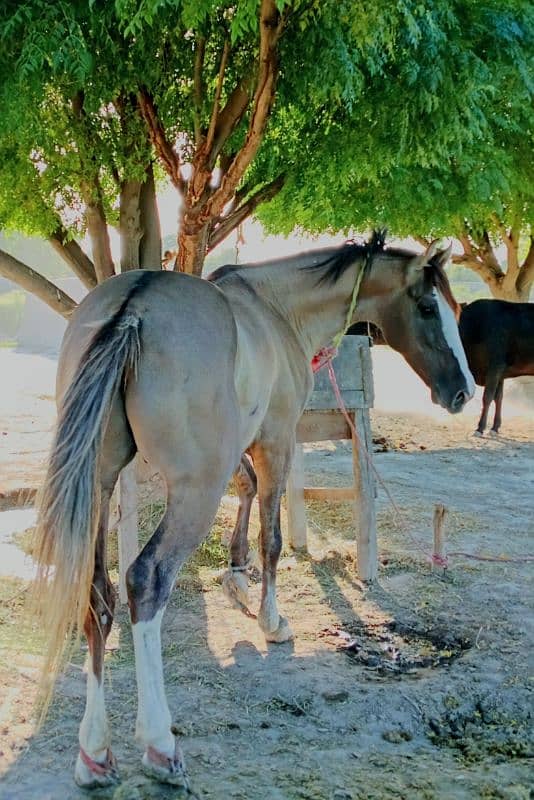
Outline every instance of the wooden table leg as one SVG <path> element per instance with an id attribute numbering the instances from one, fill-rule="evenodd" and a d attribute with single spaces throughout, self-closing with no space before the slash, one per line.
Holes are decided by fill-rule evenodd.
<path id="1" fill-rule="evenodd" d="M 358 574 L 362 581 L 372 581 L 376 579 L 378 571 L 376 529 L 375 486 L 374 475 L 371 467 L 372 449 L 372 442 L 368 409 L 356 409 L 354 418 L 358 439 L 352 434 L 354 486 L 355 491 L 354 514 L 357 544 L 357 552 Z"/>
<path id="2" fill-rule="evenodd" d="M 295 450 L 292 467 L 288 477 L 286 492 L 288 527 L 288 538 L 290 546 L 295 549 L 306 549 L 307 545 L 307 522 L 304 498 L 304 479 L 303 456 L 303 449 L 301 444 L 297 444 Z"/>

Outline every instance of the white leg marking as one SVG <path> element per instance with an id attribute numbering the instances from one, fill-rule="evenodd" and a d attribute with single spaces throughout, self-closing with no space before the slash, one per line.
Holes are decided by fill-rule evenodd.
<path id="1" fill-rule="evenodd" d="M 90 668 L 87 677 L 86 709 L 79 730 L 79 742 L 84 751 L 95 761 L 102 763 L 106 760 L 107 750 L 110 746 L 111 740 L 105 705 L 103 679 L 100 683 Z"/>
<path id="2" fill-rule="evenodd" d="M 456 358 L 461 370 L 464 375 L 466 382 L 470 399 L 474 396 L 475 390 L 475 383 L 469 368 L 459 333 L 458 325 L 454 314 L 451 308 L 440 292 L 436 289 L 433 290 L 437 301 L 442 325 L 443 333 L 446 341 Z"/>
<path id="3" fill-rule="evenodd" d="M 266 592 L 266 596 L 259 615 L 258 619 L 260 626 L 265 633 L 270 633 L 276 630 L 279 624 L 279 614 L 277 609 L 276 594 L 273 586 L 269 585 Z"/>
<path id="4" fill-rule="evenodd" d="M 133 624 L 132 629 L 135 653 L 137 682 L 138 686 L 138 709 L 136 735 L 145 747 L 151 746 L 164 755 L 173 759 L 175 751 L 175 740 L 171 730 L 171 716 L 168 708 L 164 687 L 160 629 L 164 609 L 160 609 L 151 621 Z"/>

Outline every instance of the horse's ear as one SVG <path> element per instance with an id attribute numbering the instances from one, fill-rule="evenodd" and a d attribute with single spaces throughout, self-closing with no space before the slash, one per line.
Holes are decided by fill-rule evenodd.
<path id="1" fill-rule="evenodd" d="M 452 252 L 452 242 L 450 242 L 448 246 L 444 249 L 438 251 L 434 256 L 434 263 L 437 262 L 443 268 L 445 268 L 450 260 Z"/>
<path id="2" fill-rule="evenodd" d="M 444 249 L 440 246 L 442 240 L 436 239 L 429 244 L 424 253 L 417 257 L 416 264 L 416 268 L 421 269 L 429 265 L 431 262 L 443 268 L 445 267 L 450 258 L 452 250 L 452 242 L 448 247 Z"/>

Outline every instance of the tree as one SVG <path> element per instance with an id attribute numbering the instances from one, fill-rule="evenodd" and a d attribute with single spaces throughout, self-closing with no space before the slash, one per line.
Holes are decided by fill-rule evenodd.
<path id="1" fill-rule="evenodd" d="M 520 46 L 529 14 L 524 0 L 493 3 L 405 0 L 393 5 L 386 0 L 357 4 L 344 0 L 201 0 L 123 0 L 82 3 L 8 0 L 0 11 L 0 74 L 4 79 L 0 125 L 0 225 L 45 233 L 90 283 L 114 272 L 106 226 L 119 224 L 123 243 L 122 268 L 147 264 L 141 245 L 154 227 L 153 158 L 168 175 L 182 198 L 177 267 L 199 274 L 205 256 L 251 213 L 258 213 L 273 231 L 288 231 L 298 226 L 310 231 L 347 229 L 386 221 L 395 231 L 400 206 L 412 208 L 418 191 L 408 199 L 402 186 L 415 185 L 423 172 L 430 180 L 476 162 L 476 147 L 495 136 L 498 106 L 507 85 L 515 87 L 526 60 Z M 87 230 L 93 243 L 93 263 L 84 262 L 75 246 L 75 235 Z M 430 205 L 424 203 L 409 232 L 431 232 Z M 145 190 L 152 213 L 147 216 L 141 199 Z M 516 101 L 510 110 L 511 132 L 516 122 Z"/>
<path id="2" fill-rule="evenodd" d="M 121 268 L 160 267 L 161 249 L 151 146 L 134 97 L 128 93 L 128 74 L 132 69 L 126 41 L 115 33 L 116 21 L 109 5 L 34 2 L 6 2 L 0 11 L 0 78 L 0 227 L 45 237 L 89 290 L 116 271 L 111 252 L 108 225 L 117 225 L 121 236 Z M 25 265 L 15 265 L 6 252 L 0 250 L 0 272 L 26 287 L 62 314 L 66 307 L 52 283 L 41 279 Z M 75 238 L 87 232 L 92 242 L 92 259 L 84 253 Z"/>
<path id="3" fill-rule="evenodd" d="M 398 235 L 419 237 L 456 236 L 465 250 L 453 260 L 474 270 L 486 281 L 494 296 L 512 300 L 527 300 L 534 279 L 532 147 L 534 132 L 532 105 L 533 6 L 516 1 L 501 3 L 433 4 L 431 11 L 422 8 L 396 37 L 396 54 L 377 77 L 367 71 L 358 109 L 364 124 L 350 147 L 350 127 L 344 111 L 333 122 L 320 147 L 306 150 L 302 169 L 288 177 L 283 190 L 274 202 L 260 211 L 260 217 L 270 231 L 287 233 L 295 226 L 310 232 L 349 230 L 384 225 Z M 499 264 L 495 250 L 500 243 L 506 244 L 507 259 L 506 270 Z M 411 47 L 412 59 L 405 55 Z"/>

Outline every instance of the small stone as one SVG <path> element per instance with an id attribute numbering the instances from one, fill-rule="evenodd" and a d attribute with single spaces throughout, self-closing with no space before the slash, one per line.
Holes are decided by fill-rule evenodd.
<path id="1" fill-rule="evenodd" d="M 386 741 L 395 744 L 399 744 L 406 740 L 403 731 L 397 730 L 389 730 L 391 731 L 386 731 L 382 733 L 382 738 Z"/>
<path id="2" fill-rule="evenodd" d="M 349 699 L 349 695 L 348 691 L 344 690 L 333 690 L 331 691 L 326 691 L 322 693 L 322 696 L 325 701 L 331 703 L 344 702 Z"/>

